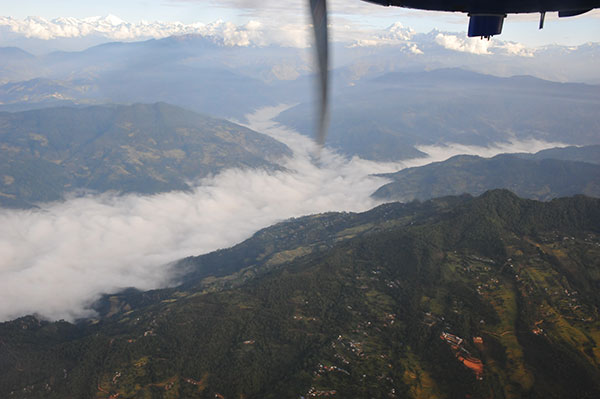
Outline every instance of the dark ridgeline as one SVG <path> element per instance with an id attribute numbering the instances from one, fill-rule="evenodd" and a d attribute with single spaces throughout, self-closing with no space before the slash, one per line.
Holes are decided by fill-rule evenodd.
<path id="1" fill-rule="evenodd" d="M 482 158 L 477 156 L 459 155 L 442 162 L 433 163 L 420 167 L 408 168 L 395 173 L 382 175 L 393 180 L 376 191 L 373 196 L 380 199 L 405 201 L 422 200 L 449 195 L 459 195 L 465 193 L 478 195 L 490 189 L 505 188 L 524 198 L 540 200 L 549 200 L 554 198 L 579 194 L 600 197 L 600 145 L 593 146 L 557 148 L 541 151 L 535 154 L 503 154 L 490 158 Z"/>

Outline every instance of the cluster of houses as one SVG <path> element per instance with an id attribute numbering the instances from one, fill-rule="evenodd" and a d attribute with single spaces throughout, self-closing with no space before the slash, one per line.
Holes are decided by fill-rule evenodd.
<path id="1" fill-rule="evenodd" d="M 328 397 L 336 395 L 337 391 L 335 390 L 326 390 L 320 391 L 322 390 L 316 390 L 316 388 L 312 387 L 308 390 L 307 396 L 310 397 Z M 300 397 L 303 398 L 305 397 Z"/>
<path id="2" fill-rule="evenodd" d="M 338 367 L 334 365 L 330 366 L 319 364 L 319 367 L 317 373 L 320 375 L 325 374 L 323 373 L 329 372 L 338 371 L 348 375 L 350 375 L 350 373 L 346 370 L 342 368 Z"/>
<path id="3" fill-rule="evenodd" d="M 484 368 L 481 360 L 471 355 L 471 354 L 463 345 L 464 341 L 461 337 L 445 332 L 441 332 L 440 338 L 449 344 L 458 360 L 465 366 L 474 372 L 478 380 L 482 380 Z M 474 337 L 473 342 L 478 345 L 483 345 L 483 337 Z"/>

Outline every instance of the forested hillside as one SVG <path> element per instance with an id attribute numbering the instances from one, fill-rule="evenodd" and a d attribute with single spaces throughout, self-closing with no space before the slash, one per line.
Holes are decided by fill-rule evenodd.
<path id="1" fill-rule="evenodd" d="M 574 158 L 578 155 L 587 160 L 586 152 L 563 149 L 556 149 L 552 151 L 542 151 L 536 154 L 503 154 L 490 158 L 466 155 L 459 155 L 442 162 L 437 162 L 419 167 L 409 168 L 387 175 L 393 181 L 378 189 L 372 196 L 388 200 L 410 201 L 415 199 L 424 200 L 441 196 L 464 194 L 479 195 L 487 190 L 505 188 L 524 198 L 543 200 L 578 194 L 600 197 L 600 165 L 591 163 L 552 158 Z M 593 150 L 595 146 L 588 146 L 580 150 L 588 149 Z"/>
<path id="2" fill-rule="evenodd" d="M 363 214 L 327 214 L 297 219 L 263 230 L 248 241 L 230 249 L 185 261 L 179 266 L 188 273 L 180 287 L 143 293 L 133 291 L 109 297 L 97 306 L 103 317 L 74 324 L 63 322 L 50 323 L 30 316 L 0 325 L 0 396 L 8 398 L 144 398 L 287 398 L 310 397 L 355 398 L 387 397 L 504 398 L 591 398 L 600 396 L 600 319 L 600 200 L 579 196 L 544 203 L 520 199 L 508 191 L 495 190 L 476 198 L 468 196 L 443 198 L 421 203 L 387 204 Z"/>
<path id="3" fill-rule="evenodd" d="M 189 189 L 188 182 L 230 167 L 263 167 L 273 169 L 278 167 L 273 161 L 292 152 L 285 145 L 269 137 L 233 123 L 209 117 L 167 104 L 112 105 L 78 108 L 60 107 L 14 113 L 0 113 L 0 206 L 28 207 L 37 202 L 60 200 L 67 193 L 78 190 L 86 190 L 149 193 Z"/>

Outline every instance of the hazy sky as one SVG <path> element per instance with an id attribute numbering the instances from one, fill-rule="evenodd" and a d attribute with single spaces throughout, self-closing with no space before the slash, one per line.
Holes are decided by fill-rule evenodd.
<path id="1" fill-rule="evenodd" d="M 20 18 L 31 16 L 40 16 L 47 19 L 53 19 L 59 17 L 72 17 L 81 18 L 113 14 L 129 22 L 149 21 L 180 22 L 187 24 L 198 22 L 207 23 L 220 19 L 242 25 L 253 19 L 267 25 L 294 25 L 306 23 L 306 1 L 296 0 L 265 0 L 261 1 L 245 0 L 105 0 L 101 2 L 81 0 L 27 0 L 13 1 L 3 0 L 2 15 Z M 356 0 L 331 0 L 332 22 L 336 29 L 350 29 L 383 28 L 395 22 L 401 22 L 419 32 L 428 32 L 434 29 L 449 31 L 466 31 L 468 19 L 464 14 L 427 12 L 384 7 Z M 576 45 L 592 41 L 597 41 L 600 36 L 600 12 L 596 10 L 586 15 L 559 20 L 555 15 L 548 15 L 545 29 L 539 32 L 537 28 L 538 15 L 509 16 L 505 23 L 502 39 L 520 42 L 532 46 L 551 44 Z"/>

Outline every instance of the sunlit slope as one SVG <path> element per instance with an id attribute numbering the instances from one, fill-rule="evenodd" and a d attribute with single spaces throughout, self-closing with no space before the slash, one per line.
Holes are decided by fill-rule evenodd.
<path id="1" fill-rule="evenodd" d="M 273 162 L 282 156 L 292 154 L 286 146 L 266 136 L 229 122 L 208 117 L 163 103 L 150 105 L 115 106 L 99 106 L 83 108 L 54 108 L 14 113 L 0 113 L 0 206 L 27 206 L 36 202 L 62 199 L 65 193 L 79 189 L 87 189 L 100 191 L 115 190 L 121 192 L 151 193 L 188 188 L 188 182 L 230 167 L 277 167 Z"/>
<path id="2" fill-rule="evenodd" d="M 490 189 L 501 188 L 509 189 L 521 197 L 542 200 L 578 194 L 585 194 L 589 196 L 600 197 L 600 165 L 590 163 L 552 159 L 535 159 L 537 155 L 505 154 L 490 158 L 483 158 L 475 156 L 460 155 L 443 162 L 433 163 L 425 166 L 405 169 L 396 173 L 385 175 L 393 180 L 376 191 L 373 195 L 379 199 L 409 201 L 416 199 L 423 200 L 446 195 L 456 195 L 466 193 L 478 195 Z M 549 156 L 560 156 L 559 148 L 549 152 Z"/>
<path id="3" fill-rule="evenodd" d="M 468 145 L 486 146 L 496 143 L 533 139 L 579 145 L 599 144 L 600 118 L 597 112 L 600 106 L 600 87 L 593 85 L 550 82 L 528 76 L 503 78 L 457 69 L 440 69 L 427 72 L 405 72 L 389 73 L 378 78 L 359 82 L 332 95 L 331 121 L 327 144 L 347 154 L 375 160 L 397 160 L 424 156 L 418 150 L 418 146 L 457 143 Z M 312 131 L 313 104 L 301 104 L 281 114 L 277 120 L 309 136 Z"/>
<path id="4" fill-rule="evenodd" d="M 77 324 L 43 322 L 31 317 L 0 324 L 0 394 L 4 397 L 86 398 L 133 397 L 183 398 L 274 398 L 312 396 L 348 398 L 393 397 L 531 397 L 535 398 L 596 397 L 600 394 L 600 323 L 598 316 L 600 273 L 600 201 L 580 196 L 543 203 L 520 199 L 506 191 L 491 191 L 478 198 L 452 197 L 419 204 L 388 204 L 363 214 L 333 214 L 295 220 L 267 229 L 240 246 L 185 262 L 197 272 L 182 287 L 145 293 L 128 293 L 107 298 L 110 314 L 102 320 Z M 236 258 L 225 273 L 220 266 Z"/>

